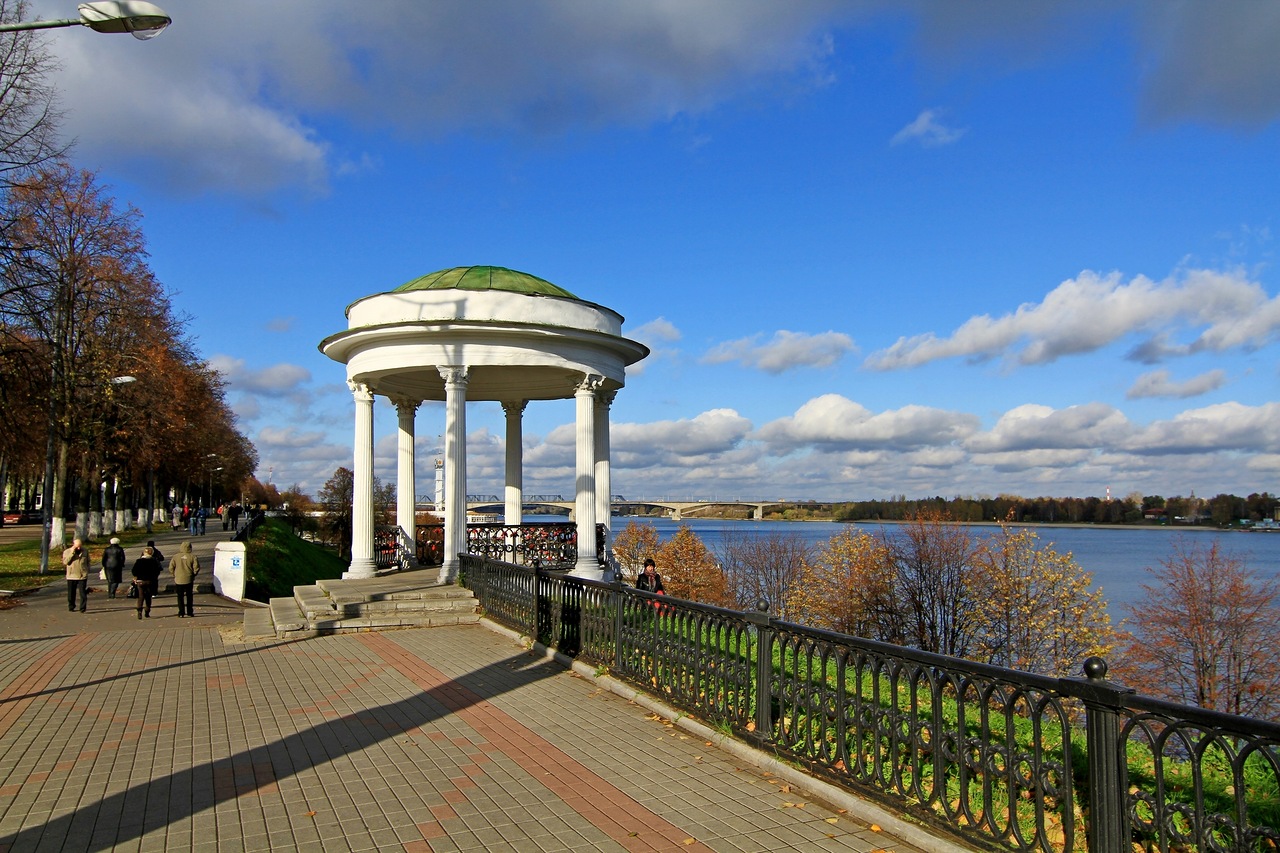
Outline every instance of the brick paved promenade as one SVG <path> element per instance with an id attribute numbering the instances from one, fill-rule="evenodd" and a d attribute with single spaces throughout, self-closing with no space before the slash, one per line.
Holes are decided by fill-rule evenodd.
<path id="1" fill-rule="evenodd" d="M 177 620 L 173 595 L 158 597 L 152 619 L 137 621 L 127 599 L 106 600 L 102 590 L 90 596 L 89 613 L 67 613 L 64 585 L 55 585 L 0 613 L 0 851 L 193 850 L 372 850 L 405 851 L 502 850 L 930 851 L 947 849 L 943 842 L 877 813 L 820 804 L 771 769 L 710 745 L 707 735 L 688 732 L 584 675 L 526 650 L 513 637 L 480 625 L 249 643 L 241 641 L 239 606 L 198 594 L 195 620 Z"/>

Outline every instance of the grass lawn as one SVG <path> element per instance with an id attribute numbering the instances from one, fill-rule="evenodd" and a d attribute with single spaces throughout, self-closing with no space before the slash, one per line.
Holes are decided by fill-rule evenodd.
<path id="1" fill-rule="evenodd" d="M 44 575 L 39 574 L 40 552 L 40 537 L 38 529 L 32 529 L 33 538 L 16 542 L 0 545 L 0 589 L 16 591 L 42 586 L 52 581 L 61 579 L 65 576 L 60 563 L 60 554 L 50 553 L 50 571 Z M 126 548 L 139 545 L 154 537 L 154 533 L 148 534 L 144 528 L 132 528 L 117 535 Z M 89 544 L 94 568 L 100 567 L 101 552 L 110 539 L 104 536 Z"/>

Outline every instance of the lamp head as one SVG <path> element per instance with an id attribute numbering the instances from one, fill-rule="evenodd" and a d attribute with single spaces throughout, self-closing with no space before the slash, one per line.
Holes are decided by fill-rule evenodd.
<path id="1" fill-rule="evenodd" d="M 136 38 L 145 40 L 156 36 L 171 23 L 171 19 L 161 8 L 143 0 L 96 0 L 98 1 L 79 4 L 80 22 L 98 32 L 109 33 L 130 33 Z"/>

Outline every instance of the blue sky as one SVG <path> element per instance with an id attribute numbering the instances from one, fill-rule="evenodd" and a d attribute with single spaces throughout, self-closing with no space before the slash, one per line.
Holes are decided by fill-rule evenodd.
<path id="1" fill-rule="evenodd" d="M 533 273 L 625 315 L 624 333 L 653 348 L 613 403 L 613 491 L 629 496 L 862 499 L 900 495 L 1116 495 L 1280 491 L 1280 405 L 1275 402 L 1280 301 L 1275 263 L 1280 171 L 1280 5 L 1253 3 L 907 3 L 734 0 L 377 2 L 371 24 L 337 1 L 164 0 L 175 25 L 150 43 L 66 29 L 50 35 L 74 158 L 142 211 L 154 270 L 187 315 L 199 350 L 227 375 L 230 400 L 262 458 L 260 477 L 315 493 L 338 465 L 351 466 L 352 404 L 341 366 L 319 355 L 317 342 L 344 327 L 347 304 L 444 267 L 489 263 Z M 573 402 L 530 404 L 525 415 L 526 492 L 572 493 Z M 503 416 L 495 403 L 468 407 L 469 491 L 501 493 Z M 424 404 L 417 417 L 421 493 L 443 428 L 442 406 Z M 379 474 L 394 479 L 395 414 L 380 400 L 375 425 Z M 66 17 L 62 6 L 40 0 L 42 17 Z"/>

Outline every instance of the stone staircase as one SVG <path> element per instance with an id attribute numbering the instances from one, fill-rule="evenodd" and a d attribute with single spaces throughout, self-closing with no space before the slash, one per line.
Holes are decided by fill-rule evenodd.
<path id="1" fill-rule="evenodd" d="M 352 580 L 324 580 L 310 586 L 296 586 L 292 597 L 272 598 L 268 607 L 247 610 L 244 621 L 245 639 L 278 638 L 300 638 L 327 634 L 475 623 L 479 618 L 476 598 L 471 591 L 455 584 L 439 584 L 437 569 L 403 571 L 375 578 Z"/>

